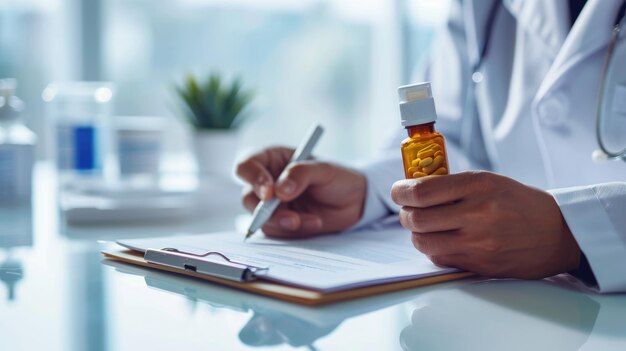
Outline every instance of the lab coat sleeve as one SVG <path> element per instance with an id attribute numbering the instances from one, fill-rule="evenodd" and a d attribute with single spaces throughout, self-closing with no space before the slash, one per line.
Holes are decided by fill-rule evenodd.
<path id="1" fill-rule="evenodd" d="M 569 227 L 576 240 L 587 259 L 598 284 L 599 291 L 604 293 L 617 292 L 626 292 L 626 182 L 617 182 L 602 184 L 552 190 L 550 191 L 556 200 Z"/>
<path id="2" fill-rule="evenodd" d="M 390 193 L 392 185 L 396 181 L 404 178 L 404 171 L 399 148 L 394 149 L 387 149 L 374 161 L 357 168 L 365 176 L 367 187 L 363 213 L 361 219 L 353 228 L 359 228 L 370 224 L 388 216 L 393 213 L 399 213 L 399 206 L 392 201 Z"/>

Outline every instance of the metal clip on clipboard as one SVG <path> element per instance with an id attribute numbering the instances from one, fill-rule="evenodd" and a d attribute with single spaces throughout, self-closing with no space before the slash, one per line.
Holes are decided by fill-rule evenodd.
<path id="1" fill-rule="evenodd" d="M 167 266 L 180 269 L 239 282 L 247 282 L 256 280 L 259 273 L 267 271 L 269 268 L 256 267 L 233 261 L 221 253 L 212 251 L 204 254 L 197 254 L 186 252 L 173 248 L 164 248 L 162 249 L 147 249 L 144 255 L 144 260 L 150 263 Z M 225 261 L 221 262 L 203 260 L 199 259 L 210 255 L 220 256 Z"/>

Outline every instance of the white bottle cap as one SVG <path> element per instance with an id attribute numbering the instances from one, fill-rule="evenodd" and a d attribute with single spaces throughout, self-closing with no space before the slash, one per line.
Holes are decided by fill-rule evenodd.
<path id="1" fill-rule="evenodd" d="M 424 83 L 420 83 L 402 86 L 398 88 L 400 112 L 401 112 L 401 122 L 402 126 L 411 126 L 434 122 L 437 118 L 434 101 L 432 94 L 430 83 L 426 82 Z"/>

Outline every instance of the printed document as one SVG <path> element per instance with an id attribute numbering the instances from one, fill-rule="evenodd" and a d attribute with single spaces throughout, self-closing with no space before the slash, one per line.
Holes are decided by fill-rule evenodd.
<path id="1" fill-rule="evenodd" d="M 347 232 L 301 240 L 279 240 L 257 235 L 246 242 L 242 242 L 243 234 L 234 232 L 144 239 L 122 240 L 117 243 L 123 246 L 140 252 L 149 249 L 175 248 L 180 251 L 196 254 L 204 254 L 211 251 L 221 253 L 232 261 L 258 267 L 269 268 L 262 274 L 262 279 L 328 292 L 444 274 L 459 271 L 455 269 L 437 267 L 412 246 L 409 232 L 399 226 L 391 229 Z"/>

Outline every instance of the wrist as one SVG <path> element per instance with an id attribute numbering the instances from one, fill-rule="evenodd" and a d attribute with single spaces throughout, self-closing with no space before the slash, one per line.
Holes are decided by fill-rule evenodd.
<path id="1" fill-rule="evenodd" d="M 558 205 L 555 200 L 555 205 L 558 211 L 559 221 L 560 224 L 559 229 L 560 235 L 563 242 L 561 246 L 563 249 L 562 254 L 565 260 L 565 272 L 566 272 L 578 269 L 581 263 L 581 257 L 582 253 L 578 244 L 565 219 L 562 214 Z"/>
<path id="2" fill-rule="evenodd" d="M 587 285 L 592 286 L 597 286 L 597 281 L 588 261 L 585 255 L 581 252 L 579 256 L 580 257 L 579 261 L 579 265 L 574 269 L 568 271 L 569 274 L 577 278 L 583 282 Z"/>
<path id="3" fill-rule="evenodd" d="M 360 175 L 362 183 L 361 192 L 359 217 L 358 221 L 349 229 L 355 229 L 365 227 L 378 220 L 385 217 L 389 214 L 389 211 L 384 204 L 372 183 L 372 179 L 367 176 L 367 173 L 356 171 Z"/>

